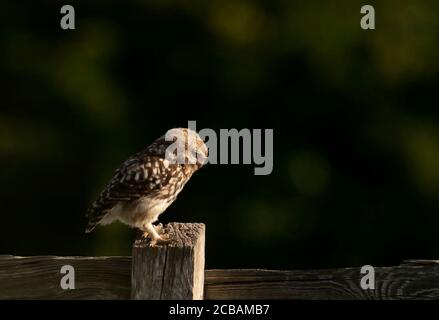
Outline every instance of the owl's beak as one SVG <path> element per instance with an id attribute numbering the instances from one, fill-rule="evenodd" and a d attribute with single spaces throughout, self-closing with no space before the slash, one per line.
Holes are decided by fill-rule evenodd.
<path id="1" fill-rule="evenodd" d="M 206 166 L 204 165 L 208 164 L 208 155 L 207 158 L 204 154 L 200 153 L 197 153 L 197 160 L 199 160 L 200 168 Z"/>

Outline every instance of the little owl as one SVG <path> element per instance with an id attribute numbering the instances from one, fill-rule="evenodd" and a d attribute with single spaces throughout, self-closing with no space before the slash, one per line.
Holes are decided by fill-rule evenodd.
<path id="1" fill-rule="evenodd" d="M 207 162 L 208 150 L 203 141 L 196 132 L 185 128 L 176 128 L 170 130 L 144 150 L 135 154 L 125 161 L 115 172 L 114 176 L 88 211 L 87 216 L 88 224 L 86 228 L 86 233 L 90 232 L 99 224 L 103 226 L 118 220 L 132 227 L 137 228 L 144 232 L 144 237 L 150 236 L 151 245 L 158 243 L 166 243 L 169 236 L 160 233 L 160 227 L 152 225 L 175 199 L 192 175 Z"/>

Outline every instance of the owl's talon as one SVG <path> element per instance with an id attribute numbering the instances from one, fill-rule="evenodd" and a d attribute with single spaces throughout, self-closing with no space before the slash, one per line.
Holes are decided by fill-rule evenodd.
<path id="1" fill-rule="evenodd" d="M 163 234 L 164 232 L 163 225 L 164 224 L 160 223 L 156 225 L 154 225 L 154 228 L 159 235 Z"/>
<path id="2" fill-rule="evenodd" d="M 161 233 L 160 239 L 161 241 L 168 242 L 171 240 L 170 237 L 171 236 L 167 233 L 163 233 L 162 235 Z"/>
<path id="3" fill-rule="evenodd" d="M 171 240 L 169 236 L 169 234 L 162 234 L 162 235 L 155 239 L 153 239 L 149 242 L 149 246 L 162 245 L 168 244 Z"/>

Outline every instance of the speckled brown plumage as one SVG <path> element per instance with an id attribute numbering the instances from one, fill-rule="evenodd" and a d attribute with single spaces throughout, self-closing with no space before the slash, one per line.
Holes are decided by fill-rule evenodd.
<path id="1" fill-rule="evenodd" d="M 117 220 L 150 234 L 153 240 L 161 239 L 152 224 L 158 217 L 175 199 L 184 186 L 191 177 L 206 161 L 208 154 L 208 150 L 204 143 L 196 133 L 185 128 L 170 129 L 174 140 L 166 141 L 164 135 L 144 150 L 135 154 L 125 161 L 117 170 L 107 186 L 90 208 L 87 214 L 88 224 L 85 232 L 90 232 L 99 224 L 105 225 Z M 177 159 L 177 151 L 170 153 L 168 148 L 175 142 L 184 148 L 183 156 Z"/>

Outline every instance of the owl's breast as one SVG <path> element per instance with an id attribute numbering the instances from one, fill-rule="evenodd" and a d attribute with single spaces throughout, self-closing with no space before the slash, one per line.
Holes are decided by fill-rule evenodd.
<path id="1" fill-rule="evenodd" d="M 157 220 L 158 216 L 166 210 L 172 202 L 171 202 L 166 199 L 162 199 L 155 197 L 145 196 L 134 201 L 127 203 L 122 203 L 114 208 L 118 211 L 116 214 L 118 219 L 122 222 L 133 227 L 139 228 L 147 221 L 153 222 Z"/>
<path id="2" fill-rule="evenodd" d="M 132 201 L 119 203 L 113 210 L 112 214 L 115 218 L 132 227 L 141 228 L 146 222 L 155 222 L 162 213 L 176 200 L 177 196 L 182 190 L 185 185 L 192 175 L 192 173 L 181 170 L 175 175 L 171 177 L 165 184 L 157 183 L 158 189 L 144 196 Z"/>

